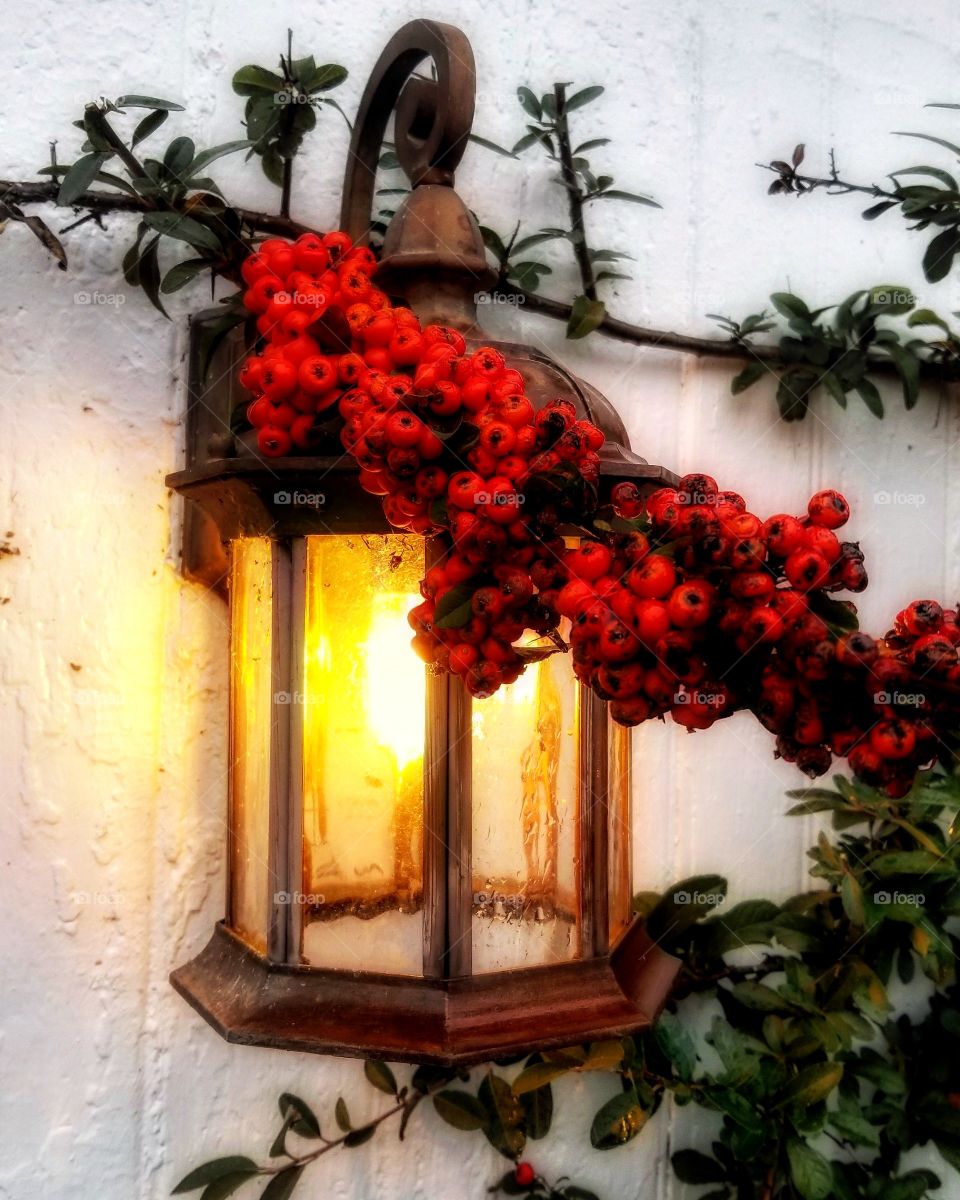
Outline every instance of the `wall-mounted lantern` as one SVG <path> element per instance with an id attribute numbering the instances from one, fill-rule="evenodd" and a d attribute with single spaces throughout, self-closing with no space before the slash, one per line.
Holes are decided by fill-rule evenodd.
<path id="1" fill-rule="evenodd" d="M 610 722 L 604 703 L 576 681 L 567 655 L 548 658 L 487 700 L 472 702 L 458 678 L 431 675 L 410 649 L 406 611 L 416 600 L 429 542 L 387 527 L 378 502 L 359 488 L 353 461 L 343 454 L 261 460 L 223 431 L 238 397 L 234 382 L 242 345 L 225 342 L 205 380 L 193 370 L 186 468 L 168 481 L 186 500 L 184 570 L 215 587 L 228 580 L 231 640 L 228 897 L 226 917 L 201 955 L 172 974 L 176 989 L 229 1040 L 277 1047 L 431 1062 L 466 1062 L 633 1031 L 650 1023 L 666 997 L 678 964 L 652 944 L 631 913 L 630 732 Z M 451 184 L 473 120 L 473 52 L 460 30 L 417 20 L 394 35 L 371 76 L 357 115 L 344 191 L 342 227 L 361 242 L 369 225 L 377 160 L 389 113 L 396 108 L 394 144 L 413 187 L 387 231 L 376 282 L 427 320 L 457 326 L 473 344 L 489 343 L 476 324 L 476 297 L 493 283 L 476 224 Z M 605 432 L 602 480 L 630 477 L 657 487 L 676 478 L 632 455 L 623 426 L 608 402 L 543 353 L 524 346 L 499 344 L 537 405 L 563 394 Z M 428 57 L 434 62 L 436 81 L 411 74 Z"/>

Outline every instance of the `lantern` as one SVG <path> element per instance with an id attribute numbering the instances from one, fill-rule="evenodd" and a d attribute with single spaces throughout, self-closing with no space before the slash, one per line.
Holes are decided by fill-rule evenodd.
<path id="1" fill-rule="evenodd" d="M 432 551 L 430 541 L 390 529 L 376 499 L 361 491 L 349 456 L 325 454 L 260 461 L 240 438 L 224 433 L 237 402 L 238 338 L 220 344 L 208 373 L 200 370 L 200 337 L 214 318 L 204 313 L 194 321 L 186 468 L 168 481 L 185 498 L 184 569 L 225 593 L 230 605 L 230 755 L 226 916 L 203 953 L 171 975 L 175 988 L 229 1040 L 284 1048 L 447 1063 L 464 1063 L 637 1030 L 651 1023 L 666 996 L 678 963 L 653 945 L 631 911 L 630 732 L 610 722 L 604 703 L 577 682 L 567 655 L 546 657 L 488 700 L 472 701 L 458 678 L 430 673 L 412 651 L 406 617 Z M 473 117 L 473 52 L 460 30 L 416 20 L 395 34 L 373 72 L 356 121 L 344 191 L 342 227 L 360 242 L 369 227 L 376 165 L 389 113 L 396 107 L 394 144 L 413 187 L 387 230 L 376 282 L 422 317 L 461 329 L 470 345 L 490 344 L 476 324 L 476 301 L 493 282 L 476 224 L 451 184 Z M 523 376 L 535 406 L 562 394 L 605 432 L 601 482 L 630 477 L 652 488 L 676 478 L 632 454 L 621 421 L 603 398 L 538 349 L 494 342 Z M 436 68 L 436 81 L 410 75 L 428 56 Z"/>

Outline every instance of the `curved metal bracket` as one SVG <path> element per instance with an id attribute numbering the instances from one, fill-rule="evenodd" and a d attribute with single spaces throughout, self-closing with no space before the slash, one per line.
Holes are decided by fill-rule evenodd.
<path id="1" fill-rule="evenodd" d="M 454 172 L 465 150 L 474 115 L 476 74 L 472 48 L 464 33 L 454 26 L 418 18 L 402 27 L 388 42 L 372 71 L 358 108 L 344 179 L 340 226 L 358 244 L 367 244 L 371 221 L 377 166 L 390 113 L 396 108 L 394 141 L 399 162 L 415 188 L 421 184 L 453 185 Z M 437 77 L 435 81 L 412 74 L 427 57 L 433 60 Z"/>

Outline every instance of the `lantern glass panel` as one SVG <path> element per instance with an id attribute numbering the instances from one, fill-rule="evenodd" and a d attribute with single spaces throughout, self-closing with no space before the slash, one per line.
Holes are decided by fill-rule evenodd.
<path id="1" fill-rule="evenodd" d="M 420 600 L 419 583 L 424 571 L 424 541 L 416 535 L 313 535 L 306 538 L 304 626 L 302 674 L 302 962 L 314 966 L 423 975 L 423 823 L 426 668 L 411 650 L 407 611 Z"/>
<path id="2" fill-rule="evenodd" d="M 631 731 L 610 719 L 608 725 L 607 817 L 608 821 L 608 891 L 610 944 L 614 946 L 630 924 L 632 919 L 631 835 Z"/>
<path id="3" fill-rule="evenodd" d="M 231 782 L 229 836 L 230 874 L 229 925 L 253 948 L 263 954 L 266 948 L 268 901 L 268 863 L 267 859 L 272 728 L 275 715 L 273 702 L 273 545 L 269 538 L 240 538 L 232 543 L 230 592 L 231 596 Z"/>
<path id="4" fill-rule="evenodd" d="M 516 682 L 473 706 L 472 789 L 472 960 L 475 973 L 569 961 L 581 956 L 581 883 L 579 765 L 580 690 L 566 655 L 554 655 L 529 667 Z"/>

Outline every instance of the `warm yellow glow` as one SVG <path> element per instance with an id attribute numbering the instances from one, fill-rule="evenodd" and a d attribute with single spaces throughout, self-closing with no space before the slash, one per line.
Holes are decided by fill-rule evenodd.
<path id="1" fill-rule="evenodd" d="M 373 597 L 369 634 L 362 646 L 365 672 L 365 700 L 367 717 L 373 738 L 393 753 L 399 772 L 423 756 L 426 679 L 423 664 L 410 648 L 411 631 L 407 621 L 407 612 L 422 600 L 418 594 L 382 593 Z"/>

